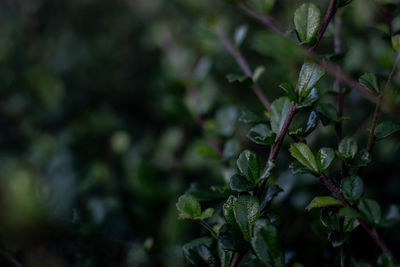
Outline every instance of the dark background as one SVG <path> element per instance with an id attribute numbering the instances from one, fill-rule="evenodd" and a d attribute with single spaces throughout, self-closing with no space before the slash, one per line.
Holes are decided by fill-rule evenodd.
<path id="1" fill-rule="evenodd" d="M 275 35 L 244 15 L 242 11 L 222 1 L 166 0 L 0 0 L 0 266 L 17 266 L 10 263 L 15 260 L 26 266 L 185 266 L 181 246 L 192 238 L 206 235 L 199 225 L 178 220 L 175 205 L 177 198 L 193 183 L 206 189 L 213 185 L 224 187 L 234 169 L 234 157 L 222 164 L 219 159 L 206 156 L 209 137 L 215 138 L 222 144 L 233 139 L 243 148 L 251 148 L 265 158 L 268 148 L 253 145 L 245 136 L 249 127 L 236 120 L 245 108 L 262 114 L 263 107 L 248 87 L 238 84 L 229 84 L 225 77 L 229 73 L 240 73 L 240 69 L 220 44 L 212 29 L 218 24 L 231 36 L 237 27 L 247 24 L 249 31 L 241 49 L 253 68 L 262 65 L 267 69 L 260 81 L 261 89 L 270 100 L 284 94 L 278 84 L 296 81 L 303 57 L 290 42 Z M 280 154 L 274 179 L 286 190 L 274 203 L 277 212 L 286 218 L 283 231 L 284 248 L 306 266 L 322 266 L 321 262 L 333 262 L 339 252 L 318 236 L 318 211 L 306 212 L 304 208 L 315 195 L 328 193 L 316 180 L 309 176 L 294 177 L 287 167 L 291 160 L 285 143 Z M 355 78 L 365 72 L 375 72 L 384 84 L 395 58 L 382 17 L 372 1 L 354 0 L 343 12 L 343 45 L 346 55 L 339 63 Z M 366 196 L 378 199 L 384 212 L 391 203 L 400 203 L 399 159 L 399 134 L 377 143 L 373 155 L 373 162 L 361 172 L 366 185 Z M 346 95 L 344 135 L 356 135 L 360 148 L 366 145 L 368 121 L 375 107 L 354 92 Z M 356 230 L 350 241 L 349 249 L 356 259 L 374 261 L 380 252 L 362 230 Z M 271 12 L 287 29 L 293 29 L 293 12 L 302 1 L 277 1 Z M 382 118 L 399 122 L 398 111 L 400 76 L 396 74 L 393 87 L 386 95 L 387 102 Z M 320 127 L 307 140 L 314 151 L 323 146 L 337 146 L 333 127 Z M 400 255 L 400 231 L 398 227 L 379 230 L 396 255 Z M 333 78 L 325 76 L 319 86 L 322 102 L 335 102 L 335 97 L 324 93 L 332 89 Z M 318 53 L 327 54 L 333 50 L 333 28 L 329 26 Z M 394 31 L 400 30 L 400 19 L 397 1 L 392 1 L 395 8 L 391 9 Z M 324 13 L 329 1 L 315 1 Z M 294 124 L 300 124 L 306 117 L 306 112 L 297 116 Z M 218 209 L 221 203 L 216 201 L 210 204 Z"/>

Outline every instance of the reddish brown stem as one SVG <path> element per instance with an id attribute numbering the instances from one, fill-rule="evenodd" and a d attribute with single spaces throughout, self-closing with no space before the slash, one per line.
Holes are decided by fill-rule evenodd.
<path id="1" fill-rule="evenodd" d="M 359 223 L 370 236 L 376 244 L 382 251 L 384 253 L 388 255 L 395 261 L 397 260 L 394 258 L 392 253 L 385 243 L 380 237 L 376 230 L 371 228 L 371 227 L 362 220 L 358 219 Z M 336 187 L 325 175 L 321 175 L 320 179 L 322 182 L 333 195 L 346 207 L 348 207 L 358 211 L 358 210 L 355 206 L 351 204 L 341 195 L 339 190 Z"/>
<path id="2" fill-rule="evenodd" d="M 332 18 L 336 12 L 337 8 L 336 7 L 336 2 L 335 0 L 331 0 L 321 26 L 318 32 L 316 37 L 316 41 L 314 45 L 309 49 L 310 52 L 314 52 L 319 45 L 320 41 L 321 41 L 324 34 Z"/>
<path id="3" fill-rule="evenodd" d="M 242 70 L 245 75 L 251 79 L 253 78 L 253 74 L 252 71 L 247 62 L 242 55 L 239 50 L 235 48 L 231 42 L 222 30 L 216 28 L 216 32 L 220 40 L 223 45 L 233 57 L 236 61 Z M 258 84 L 253 84 L 252 87 L 253 92 L 254 92 L 260 101 L 266 108 L 268 110 L 270 110 L 270 104 L 268 100 L 257 85 Z"/>

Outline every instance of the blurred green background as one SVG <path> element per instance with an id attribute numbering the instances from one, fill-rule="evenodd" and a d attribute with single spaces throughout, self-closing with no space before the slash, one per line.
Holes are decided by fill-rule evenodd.
<path id="1" fill-rule="evenodd" d="M 251 148 L 265 158 L 269 149 L 252 144 L 246 138 L 248 126 L 237 121 L 240 113 L 247 108 L 262 115 L 263 107 L 248 87 L 238 84 L 230 84 L 225 77 L 229 73 L 240 73 L 240 69 L 221 45 L 213 30 L 216 25 L 225 30 L 231 38 L 238 27 L 246 25 L 248 32 L 241 49 L 252 67 L 264 66 L 266 70 L 260 81 L 261 89 L 270 100 L 284 94 L 278 84 L 296 81 L 302 56 L 291 42 L 275 35 L 244 15 L 240 10 L 222 1 L 174 0 L 0 0 L 0 266 L 16 266 L 14 260 L 26 267 L 91 266 L 186 266 L 181 249 L 182 244 L 207 233 L 198 225 L 178 220 L 175 205 L 177 199 L 188 187 L 192 193 L 210 200 L 204 204 L 220 208 L 226 184 L 234 170 L 234 162 L 240 149 Z M 285 249 L 306 266 L 321 266 L 319 262 L 329 262 L 338 252 L 318 235 L 318 212 L 307 212 L 303 209 L 315 195 L 329 193 L 309 176 L 294 177 L 287 167 L 291 161 L 286 142 L 280 154 L 275 179 L 285 191 L 275 203 L 276 210 L 286 218 L 283 232 Z M 345 70 L 356 77 L 365 72 L 375 72 L 384 81 L 392 67 L 394 55 L 382 18 L 372 1 L 354 0 L 343 13 L 343 46 L 347 54 L 340 62 Z M 400 181 L 399 177 L 400 139 L 398 135 L 380 142 L 373 155 L 374 161 L 363 173 L 368 195 L 379 200 L 385 211 L 390 203 L 400 203 Z M 375 107 L 351 91 L 346 97 L 344 133 L 348 135 L 357 134 L 360 148 L 366 144 L 368 120 Z M 282 0 L 275 2 L 271 0 L 273 16 L 289 29 L 293 29 L 292 12 L 304 1 Z M 365 244 L 363 248 L 353 246 L 352 253 L 361 259 L 373 260 L 380 254 L 366 234 L 359 229 L 350 242 Z M 336 144 L 333 127 L 320 127 L 307 141 L 314 148 Z M 398 92 L 400 76 L 396 75 L 393 88 L 386 96 L 390 104 L 382 117 L 400 122 L 395 109 L 400 100 Z M 394 227 L 382 230 L 382 234 L 396 254 L 400 254 L 400 229 Z M 326 75 L 320 84 L 322 102 L 334 102 L 336 97 L 329 95 L 334 80 Z M 329 27 L 318 52 L 323 54 L 333 53 L 333 27 Z M 399 3 L 392 0 L 393 27 L 395 32 L 400 30 Z M 218 140 L 224 155 L 222 162 L 211 153 L 209 140 Z M 296 117 L 295 124 L 300 124 L 308 114 L 307 110 Z M 313 1 L 324 11 L 328 1 Z"/>

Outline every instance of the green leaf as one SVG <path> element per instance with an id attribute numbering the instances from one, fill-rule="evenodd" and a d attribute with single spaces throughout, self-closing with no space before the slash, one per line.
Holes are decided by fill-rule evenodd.
<path id="1" fill-rule="evenodd" d="M 177 203 L 176 204 L 177 209 L 179 212 L 179 218 L 182 219 L 195 219 L 201 216 L 201 208 L 200 204 L 196 198 L 193 195 L 189 194 L 185 194 L 181 196 L 180 196 Z"/>
<path id="2" fill-rule="evenodd" d="M 233 210 L 234 202 L 236 198 L 232 194 L 223 205 L 222 213 L 225 220 L 228 224 L 233 226 L 237 226 Z"/>
<path id="3" fill-rule="evenodd" d="M 336 212 L 333 211 L 329 209 L 321 209 L 320 222 L 321 220 L 322 225 L 331 231 L 340 231 L 340 225 L 339 218 Z"/>
<path id="4" fill-rule="evenodd" d="M 289 166 L 290 170 L 291 170 L 293 175 L 295 176 L 305 174 L 310 174 L 314 175 L 314 172 L 307 168 L 297 161 L 293 161 Z"/>
<path id="5" fill-rule="evenodd" d="M 288 96 L 291 101 L 297 102 L 297 97 L 295 92 L 295 88 L 290 84 L 288 83 L 284 83 L 280 85 L 280 89 L 281 88 L 286 92 Z"/>
<path id="6" fill-rule="evenodd" d="M 218 235 L 218 239 L 221 243 L 224 249 L 230 251 L 245 251 L 248 247 L 242 236 L 242 234 L 239 230 L 232 226 L 228 224 L 224 224 L 221 228 Z"/>
<path id="7" fill-rule="evenodd" d="M 357 167 L 355 168 L 367 166 L 371 161 L 371 157 L 369 153 L 368 153 L 366 149 L 361 149 L 363 150 L 358 151 L 354 158 L 349 164 L 350 167 Z"/>
<path id="8" fill-rule="evenodd" d="M 259 162 L 257 155 L 253 151 L 245 150 L 239 155 L 239 157 L 236 163 L 240 174 L 241 175 L 248 179 L 248 181 L 252 182 L 254 184 L 257 180 L 259 176 L 260 169 Z"/>
<path id="9" fill-rule="evenodd" d="M 249 110 L 244 110 L 241 115 L 239 119 L 239 121 L 246 123 L 257 123 L 266 122 L 267 120 L 267 118 L 263 116 L 258 115 L 253 112 Z"/>
<path id="10" fill-rule="evenodd" d="M 266 145 L 270 146 L 274 143 L 276 136 L 276 134 L 270 130 L 269 126 L 265 124 L 261 123 L 251 128 L 247 135 L 248 138 L 255 143 L 261 145 Z"/>
<path id="11" fill-rule="evenodd" d="M 295 144 L 291 144 L 289 151 L 290 151 L 291 155 L 295 158 L 303 165 L 312 171 L 316 173 L 318 173 L 319 172 L 317 163 L 315 158 L 312 152 L 308 146 L 306 144 L 302 143 L 293 143 Z"/>
<path id="12" fill-rule="evenodd" d="M 399 223 L 400 221 L 400 206 L 396 205 L 390 205 L 382 220 L 380 221 L 379 225 L 385 227 L 391 227 Z"/>
<path id="13" fill-rule="evenodd" d="M 299 109 L 312 106 L 319 98 L 318 94 L 318 90 L 316 88 L 312 88 L 309 94 L 297 105 L 297 109 Z"/>
<path id="14" fill-rule="evenodd" d="M 235 199 L 234 198 L 233 205 L 233 210 L 236 222 L 243 235 L 243 237 L 246 241 L 250 241 L 250 235 L 253 224 L 260 216 L 260 205 L 258 200 L 256 197 L 247 195 L 241 195 Z"/>
<path id="15" fill-rule="evenodd" d="M 240 47 L 244 40 L 247 34 L 248 30 L 248 29 L 247 25 L 240 25 L 236 30 L 234 34 L 234 43 L 236 47 Z"/>
<path id="16" fill-rule="evenodd" d="M 339 210 L 338 215 L 342 217 L 353 218 L 362 218 L 361 214 L 359 213 L 355 210 L 349 207 L 344 207 Z"/>
<path id="17" fill-rule="evenodd" d="M 209 208 L 205 210 L 201 213 L 201 214 L 199 218 L 199 219 L 204 220 L 209 218 L 212 217 L 213 213 L 214 215 L 214 210 L 213 208 Z"/>
<path id="18" fill-rule="evenodd" d="M 333 104 L 320 103 L 317 108 L 317 113 L 320 118 L 321 121 L 324 126 L 331 124 L 336 124 L 337 120 L 337 112 L 335 106 L 331 105 Z"/>
<path id="19" fill-rule="evenodd" d="M 319 172 L 321 173 L 325 171 L 330 165 L 334 159 L 335 155 L 334 149 L 325 147 L 323 148 L 321 148 L 318 152 L 316 158 L 317 163 Z"/>
<path id="20" fill-rule="evenodd" d="M 343 226 L 343 231 L 346 233 L 350 232 L 357 228 L 359 225 L 359 223 L 357 219 L 355 218 L 344 217 Z"/>
<path id="21" fill-rule="evenodd" d="M 270 160 L 268 160 L 264 169 L 259 178 L 257 179 L 256 184 L 257 184 L 262 180 L 268 178 L 271 174 L 272 171 L 275 166 L 275 165 L 274 161 Z"/>
<path id="22" fill-rule="evenodd" d="M 182 247 L 184 255 L 188 261 L 192 264 L 196 266 L 201 266 L 218 267 L 218 259 L 214 256 L 212 252 L 213 242 L 213 238 L 207 237 L 198 238 L 193 240 Z"/>
<path id="23" fill-rule="evenodd" d="M 340 143 L 338 149 L 339 154 L 338 152 L 340 158 L 346 161 L 348 161 L 354 158 L 357 152 L 358 148 L 358 146 L 356 140 L 352 137 L 345 137 Z"/>
<path id="24" fill-rule="evenodd" d="M 291 105 L 289 98 L 285 97 L 281 97 L 274 101 L 271 105 L 270 115 L 271 125 L 272 131 L 278 135 L 282 129 Z"/>
<path id="25" fill-rule="evenodd" d="M 358 204 L 358 208 L 363 215 L 365 216 L 368 221 L 375 224 L 379 224 L 381 220 L 382 214 L 380 206 L 375 200 L 366 198 L 362 198 Z"/>
<path id="26" fill-rule="evenodd" d="M 253 249 L 257 256 L 266 266 L 277 267 L 285 267 L 284 258 L 284 254 L 280 243 L 279 236 L 279 232 L 277 228 L 266 219 L 258 219 L 254 224 L 254 234 L 251 240 L 251 244 Z"/>
<path id="27" fill-rule="evenodd" d="M 254 187 L 255 185 L 242 176 L 236 174 L 232 176 L 230 180 L 230 187 L 232 191 L 240 192 L 244 192 L 251 191 Z"/>
<path id="28" fill-rule="evenodd" d="M 224 147 L 222 157 L 224 160 L 228 160 L 232 159 L 236 157 L 240 150 L 240 141 L 236 139 L 229 139 L 224 145 Z"/>
<path id="29" fill-rule="evenodd" d="M 306 125 L 304 132 L 302 134 L 303 137 L 305 137 L 312 133 L 317 126 L 319 121 L 319 117 L 316 111 L 312 111 L 310 114 L 307 122 Z"/>
<path id="30" fill-rule="evenodd" d="M 219 266 L 224 267 L 229 267 L 233 257 L 233 251 L 227 251 L 224 247 L 221 241 L 218 244 L 218 253 L 221 265 Z"/>
<path id="31" fill-rule="evenodd" d="M 343 205 L 340 201 L 332 197 L 328 196 L 318 196 L 313 199 L 306 208 L 308 211 L 314 208 L 319 208 L 331 206 L 339 206 Z"/>
<path id="32" fill-rule="evenodd" d="M 400 130 L 400 125 L 392 122 L 390 121 L 385 121 L 377 125 L 374 133 L 375 139 L 378 141 L 383 139 Z"/>
<path id="33" fill-rule="evenodd" d="M 269 207 L 270 204 L 274 197 L 275 197 L 281 192 L 284 190 L 277 185 L 273 185 L 265 189 L 264 192 L 260 206 L 261 211 L 262 211 Z"/>
<path id="34" fill-rule="evenodd" d="M 396 34 L 392 36 L 392 46 L 394 50 L 394 51 L 398 52 L 398 51 L 400 47 L 400 34 Z"/>
<path id="35" fill-rule="evenodd" d="M 380 89 L 378 84 L 377 77 L 372 73 L 366 73 L 359 77 L 359 82 L 370 90 L 374 93 L 378 94 L 380 93 Z"/>
<path id="36" fill-rule="evenodd" d="M 254 83 L 256 83 L 264 72 L 265 72 L 265 67 L 261 66 L 258 66 L 255 70 L 252 78 Z"/>
<path id="37" fill-rule="evenodd" d="M 226 77 L 229 83 L 237 82 L 247 84 L 245 85 L 249 85 L 253 83 L 251 78 L 246 75 L 239 75 L 230 73 L 229 75 L 228 73 Z"/>
<path id="38" fill-rule="evenodd" d="M 364 185 L 363 181 L 360 177 L 356 176 L 351 176 L 345 178 L 342 183 L 342 191 L 347 198 L 354 200 L 359 199 L 362 195 L 364 191 Z"/>
<path id="39" fill-rule="evenodd" d="M 303 4 L 295 11 L 294 18 L 294 22 L 296 30 L 298 37 L 301 42 L 310 42 L 316 35 L 320 27 L 320 23 L 321 15 L 320 9 L 315 4 L 307 2 Z"/>
<path id="40" fill-rule="evenodd" d="M 304 63 L 300 71 L 298 82 L 298 87 L 299 103 L 301 103 L 303 99 L 307 97 L 312 89 L 314 88 L 317 83 L 322 77 L 324 75 L 324 71 L 321 69 L 315 64 L 310 62 L 305 62 L 307 63 Z"/>

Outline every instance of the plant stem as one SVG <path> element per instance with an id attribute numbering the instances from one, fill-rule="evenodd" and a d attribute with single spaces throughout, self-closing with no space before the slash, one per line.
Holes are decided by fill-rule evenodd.
<path id="1" fill-rule="evenodd" d="M 217 28 L 216 32 L 220 40 L 223 45 L 233 57 L 236 61 L 242 70 L 245 75 L 251 79 L 253 78 L 253 74 L 252 71 L 247 62 L 242 55 L 239 50 L 235 48 L 231 42 L 222 30 Z M 268 110 L 270 110 L 270 104 L 268 100 L 257 85 L 255 82 L 252 86 L 252 89 L 260 101 L 266 108 Z"/>
<path id="2" fill-rule="evenodd" d="M 397 56 L 385 86 L 381 92 L 378 99 L 378 103 L 376 104 L 374 113 L 373 118 L 371 124 L 370 133 L 367 146 L 367 151 L 370 153 L 372 150 L 374 143 L 375 140 L 374 135 L 378 120 L 381 111 L 383 100 L 384 93 L 391 85 L 393 79 L 398 67 L 400 60 L 400 51 L 399 53 L 398 51 Z"/>
<path id="3" fill-rule="evenodd" d="M 335 0 L 331 0 L 321 26 L 318 32 L 316 37 L 316 41 L 314 45 L 309 49 L 310 52 L 314 52 L 318 46 L 326 30 L 326 29 L 335 13 L 336 13 L 337 8 L 336 7 L 336 2 Z"/>
<path id="4" fill-rule="evenodd" d="M 203 227 L 207 229 L 214 238 L 218 240 L 218 236 L 216 232 L 214 231 L 210 225 L 203 220 L 200 220 L 199 222 Z"/>
<path id="5" fill-rule="evenodd" d="M 342 128 L 342 123 L 341 119 L 343 116 L 343 111 L 344 101 L 343 96 L 342 87 L 339 80 L 336 77 L 334 84 L 335 89 L 336 87 L 337 95 L 337 117 L 339 121 L 336 123 L 335 127 L 338 139 L 339 144 L 343 137 Z M 335 16 L 335 20 L 334 43 L 334 50 L 335 54 L 337 54 L 341 53 L 341 18 L 340 14 L 337 13 Z M 340 160 L 340 166 L 341 180 L 343 180 L 346 175 L 345 170 L 345 162 L 342 160 Z"/>
<path id="6" fill-rule="evenodd" d="M 366 232 L 367 232 L 376 244 L 382 251 L 384 253 L 388 255 L 395 261 L 397 260 L 394 258 L 392 253 L 385 243 L 380 237 L 376 230 L 371 228 L 364 221 L 360 219 L 357 219 Z M 320 178 L 322 182 L 333 195 L 346 207 L 348 207 L 358 211 L 358 210 L 355 206 L 351 204 L 342 196 L 340 192 L 332 182 L 323 174 L 322 174 Z"/>
<path id="7" fill-rule="evenodd" d="M 296 112 L 296 103 L 292 101 L 287 115 L 281 130 L 274 144 L 271 148 L 268 158 L 270 160 L 275 160 L 277 157 L 285 136 Z M 260 183 L 257 188 L 257 194 L 256 194 L 259 199 L 262 195 L 263 190 L 268 179 L 263 179 Z M 230 267 L 235 267 L 239 264 L 239 260 L 241 255 L 239 252 L 235 252 L 233 259 L 231 262 Z M 330 18 L 325 23 L 329 24 L 330 19 L 331 21 L 332 15 L 327 14 L 324 18 Z M 320 37 L 321 39 L 327 27 L 320 29 L 321 35 Z M 277 24 L 271 22 L 271 20 L 266 20 L 265 23 L 275 25 Z M 299 86 L 297 83 L 295 90 L 296 95 L 298 94 Z M 279 31 L 279 28 L 271 28 L 275 31 Z M 247 7 L 246 5 L 240 4 L 241 8 L 243 6 Z M 332 12 L 328 10 L 327 13 Z M 313 48 L 316 49 L 318 45 Z M 330 0 L 333 1 L 335 0 Z"/>
<path id="8" fill-rule="evenodd" d="M 377 102 L 376 96 L 374 95 L 367 89 L 357 81 L 347 74 L 336 64 L 322 60 L 312 51 L 299 47 L 299 49 L 304 55 L 312 60 L 322 68 L 329 74 L 348 86 L 353 89 L 363 97 L 372 102 L 375 103 Z M 244 3 L 240 3 L 239 6 L 244 12 L 261 23 L 261 24 L 270 29 L 279 35 L 289 40 L 290 40 L 286 34 L 286 30 L 273 18 L 270 16 L 262 14 L 253 9 Z"/>

